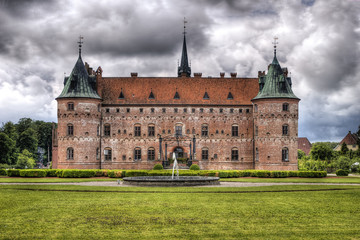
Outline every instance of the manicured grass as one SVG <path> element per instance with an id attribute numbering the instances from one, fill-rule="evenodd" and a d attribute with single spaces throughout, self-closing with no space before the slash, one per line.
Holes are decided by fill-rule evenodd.
<path id="1" fill-rule="evenodd" d="M 80 182 L 87 182 L 106 181 L 116 181 L 116 179 L 112 178 L 97 178 L 99 177 L 91 178 L 60 178 L 56 177 L 46 178 L 34 178 L 14 177 L 0 177 L 0 183 L 61 183 Z"/>
<path id="2" fill-rule="evenodd" d="M 360 226 L 357 221 L 360 217 L 360 188 L 356 186 L 284 186 L 237 188 L 152 188 L 63 186 L 40 186 L 9 185 L 0 187 L 0 239 L 180 239 L 344 239 L 360 239 Z"/>
<path id="3" fill-rule="evenodd" d="M 252 182 L 256 183 L 260 182 L 279 183 L 283 182 L 288 183 L 347 183 L 360 184 L 360 177 L 354 177 L 348 176 L 350 177 L 337 177 L 315 178 L 293 178 L 295 177 L 289 178 L 254 178 L 250 177 L 242 178 L 224 178 L 220 179 L 220 181 L 229 182 Z"/>

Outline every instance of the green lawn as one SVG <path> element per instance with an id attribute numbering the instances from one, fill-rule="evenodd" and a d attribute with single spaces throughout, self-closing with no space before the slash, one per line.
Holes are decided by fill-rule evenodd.
<path id="1" fill-rule="evenodd" d="M 61 183 L 80 182 L 86 182 L 105 181 L 116 181 L 116 179 L 112 178 L 60 178 L 56 177 L 46 178 L 35 178 L 15 177 L 0 177 L 0 183 Z"/>
<path id="2" fill-rule="evenodd" d="M 219 181 L 230 182 L 252 182 L 256 183 L 261 182 L 279 183 L 283 182 L 288 183 L 345 183 L 360 184 L 360 177 L 353 177 L 350 176 L 346 177 L 336 177 L 314 178 L 297 178 L 293 177 L 285 178 L 255 178 L 251 177 L 241 178 L 223 178 Z"/>
<path id="3" fill-rule="evenodd" d="M 360 218 L 360 186 L 285 186 L 234 188 L 178 188 L 114 187 L 62 186 L 46 185 L 48 186 L 2 185 L 0 189 L 0 239 L 211 239 L 215 238 L 222 239 L 360 239 L 360 226 L 357 222 Z"/>

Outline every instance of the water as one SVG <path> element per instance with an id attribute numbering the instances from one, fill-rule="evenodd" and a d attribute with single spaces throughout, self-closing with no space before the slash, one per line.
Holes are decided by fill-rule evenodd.
<path id="1" fill-rule="evenodd" d="M 179 179 L 179 168 L 178 163 L 176 158 L 176 154 L 174 153 L 173 153 L 173 158 L 174 160 L 172 174 L 172 179 L 174 179 L 174 174 L 176 168 L 176 178 Z"/>

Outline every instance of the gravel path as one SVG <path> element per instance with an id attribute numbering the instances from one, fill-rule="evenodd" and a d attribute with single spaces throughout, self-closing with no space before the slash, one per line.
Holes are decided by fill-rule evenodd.
<path id="1" fill-rule="evenodd" d="M 336 183 L 260 183 L 240 182 L 220 182 L 220 185 L 196 186 L 199 187 L 251 187 L 264 186 L 285 185 L 339 185 L 343 185 L 360 186 L 360 184 L 356 184 Z M 120 184 L 116 181 L 105 181 L 103 182 L 91 182 L 69 183 L 0 183 L 0 185 L 69 185 L 90 186 L 100 186 L 125 187 L 130 187 L 132 186 L 124 185 L 121 181 Z"/>

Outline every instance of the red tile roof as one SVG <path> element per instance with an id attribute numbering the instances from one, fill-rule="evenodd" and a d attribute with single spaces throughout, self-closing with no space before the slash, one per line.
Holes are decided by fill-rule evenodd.
<path id="1" fill-rule="evenodd" d="M 305 137 L 299 137 L 298 140 L 298 149 L 299 149 L 305 152 L 305 153 L 307 156 L 310 152 L 311 148 L 311 144 L 309 140 Z"/>
<path id="2" fill-rule="evenodd" d="M 339 145 L 341 145 L 345 142 L 348 145 L 356 145 L 358 140 L 359 140 L 356 134 L 354 133 L 353 135 L 350 130 L 348 133 L 340 143 Z"/>

